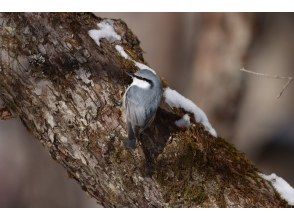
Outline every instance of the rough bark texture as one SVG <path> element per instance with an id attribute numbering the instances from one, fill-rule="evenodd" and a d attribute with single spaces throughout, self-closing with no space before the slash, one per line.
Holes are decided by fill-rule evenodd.
<path id="1" fill-rule="evenodd" d="M 184 114 L 179 110 L 168 108 L 164 103 L 159 110 L 155 121 L 143 137 L 141 146 L 133 152 L 125 149 L 123 143 L 126 136 L 125 123 L 123 117 L 122 96 L 130 80 L 126 74 L 127 71 L 137 71 L 133 63 L 122 58 L 114 48 L 115 44 L 103 40 L 99 48 L 87 33 L 90 29 L 97 29 L 96 23 L 102 20 L 90 14 L 61 13 L 57 14 L 28 14 L 0 14 L 0 96 L 11 111 L 21 118 L 24 124 L 33 135 L 41 141 L 53 158 L 59 162 L 66 169 L 70 176 L 78 181 L 81 187 L 105 207 L 286 207 L 286 203 L 280 198 L 269 183 L 259 177 L 256 169 L 246 157 L 223 139 L 211 137 L 198 123 L 187 129 L 179 129 L 173 123 Z M 145 63 L 137 38 L 121 20 L 114 20 L 115 31 L 123 37 L 120 43 L 134 60 Z M 146 174 L 145 167 L 151 165 L 155 171 L 151 177 Z"/>
<path id="2" fill-rule="evenodd" d="M 7 120 L 11 118 L 12 118 L 12 113 L 5 107 L 1 108 L 0 109 L 0 120 Z"/>

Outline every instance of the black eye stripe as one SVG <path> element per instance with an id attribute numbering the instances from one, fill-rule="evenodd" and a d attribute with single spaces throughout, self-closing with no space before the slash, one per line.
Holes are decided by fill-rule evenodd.
<path id="1" fill-rule="evenodd" d="M 134 75 L 134 77 L 147 82 L 152 86 L 153 86 L 153 84 L 151 80 L 141 77 L 137 75 Z"/>

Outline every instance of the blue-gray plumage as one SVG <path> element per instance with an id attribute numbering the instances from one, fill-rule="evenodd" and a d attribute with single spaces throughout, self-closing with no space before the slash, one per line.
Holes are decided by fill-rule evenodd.
<path id="1" fill-rule="evenodd" d="M 133 82 L 128 88 L 125 93 L 124 106 L 125 106 L 128 131 L 128 140 L 127 147 L 132 148 L 132 149 L 136 148 L 136 140 L 139 135 L 149 126 L 155 117 L 158 106 L 159 107 L 163 93 L 162 88 L 162 84 L 160 78 L 155 74 L 149 70 L 143 69 L 134 74 L 128 74 L 133 77 Z"/>

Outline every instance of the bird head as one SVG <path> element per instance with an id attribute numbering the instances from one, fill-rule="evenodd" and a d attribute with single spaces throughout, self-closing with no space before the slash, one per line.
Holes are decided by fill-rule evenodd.
<path id="1" fill-rule="evenodd" d="M 151 87 L 155 85 L 161 85 L 161 81 L 159 77 L 151 71 L 146 69 L 141 69 L 143 70 L 140 70 L 135 73 L 129 73 L 127 74 L 133 78 L 133 80 L 138 80 L 142 81 L 142 83 L 144 82 L 148 83 Z"/>

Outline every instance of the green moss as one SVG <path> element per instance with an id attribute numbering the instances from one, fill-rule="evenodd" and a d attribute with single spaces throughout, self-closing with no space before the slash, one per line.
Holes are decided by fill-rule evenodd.
<path id="1" fill-rule="evenodd" d="M 188 187 L 187 187 L 184 192 L 184 197 L 185 201 L 198 205 L 199 205 L 203 204 L 208 197 L 203 186 L 201 185 L 193 185 Z"/>
<path id="2" fill-rule="evenodd" d="M 165 189 L 164 198 L 169 202 L 171 206 L 197 206 L 203 204 L 208 197 L 203 183 L 204 179 L 200 178 L 202 177 L 201 169 L 206 166 L 206 161 L 204 153 L 200 150 L 201 146 L 199 146 L 197 142 L 195 142 L 193 138 L 182 134 L 180 134 L 176 137 L 179 138 L 176 142 L 167 147 L 163 153 L 158 159 L 157 164 L 157 168 L 155 176 L 160 185 Z M 180 200 L 183 204 L 177 204 Z M 184 199 L 182 202 L 180 198 Z"/>
<path id="3" fill-rule="evenodd" d="M 143 64 L 144 60 L 140 60 L 142 59 L 142 57 L 138 55 L 138 52 L 133 50 L 127 49 L 128 54 L 129 54 L 132 59 L 138 61 L 138 62 L 142 62 Z"/>
<path id="4" fill-rule="evenodd" d="M 184 132 L 179 132 L 174 138 L 172 143 L 165 148 L 162 154 L 158 157 L 155 178 L 164 190 L 164 197 L 171 206 L 198 206 L 206 202 L 209 195 L 214 197 L 218 206 L 223 207 L 227 206 L 223 195 L 226 188 L 230 191 L 231 186 L 237 187 L 238 193 L 246 198 L 248 197 L 256 198 L 252 189 L 252 180 L 258 182 L 258 176 L 256 173 L 257 169 L 248 161 L 244 154 L 240 153 L 233 145 L 220 138 L 214 138 L 205 132 L 201 126 L 197 125 Z M 180 200 L 182 204 L 177 204 Z"/>
<path id="5" fill-rule="evenodd" d="M 224 186 L 220 186 L 217 191 L 217 194 L 215 195 L 216 201 L 219 207 L 223 208 L 227 206 L 227 204 L 225 200 L 224 193 Z"/>
<path id="6" fill-rule="evenodd" d="M 132 61 L 122 58 L 120 58 L 121 62 L 121 67 L 122 65 L 123 69 L 134 72 L 138 71 L 137 70 L 137 68 Z"/>
<path id="7" fill-rule="evenodd" d="M 116 147 L 113 153 L 110 154 L 110 156 L 116 163 L 120 164 L 127 161 L 128 162 L 133 161 L 133 159 L 131 154 L 132 153 L 127 150 L 120 147 Z"/>

